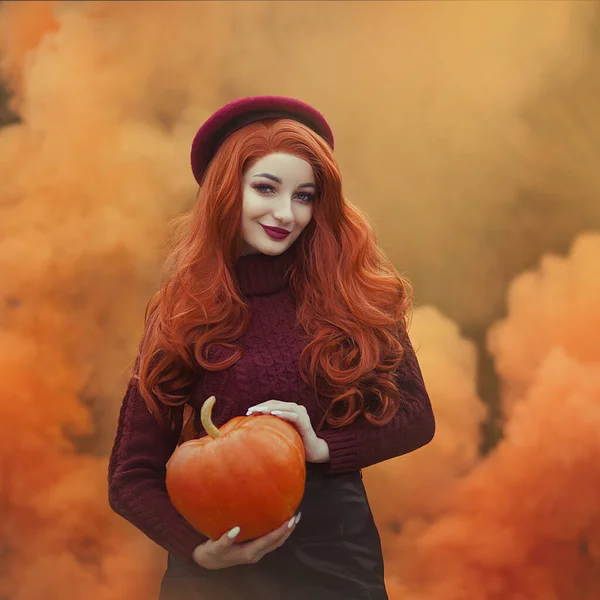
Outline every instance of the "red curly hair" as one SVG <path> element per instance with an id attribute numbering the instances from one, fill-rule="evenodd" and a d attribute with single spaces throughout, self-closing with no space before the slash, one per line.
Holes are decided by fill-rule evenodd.
<path id="1" fill-rule="evenodd" d="M 402 401 L 393 376 L 405 353 L 401 341 L 412 296 L 412 286 L 399 275 L 376 243 L 374 232 L 361 211 L 344 197 L 339 167 L 328 144 L 310 129 L 293 120 L 281 119 L 252 123 L 230 135 L 218 149 L 208 169 L 191 212 L 175 220 L 175 238 L 165 266 L 162 286 L 148 303 L 136 375 L 142 395 L 149 409 L 162 424 L 162 408 L 185 404 L 199 371 L 229 368 L 242 356 L 238 341 L 249 326 L 249 314 L 231 272 L 242 251 L 241 227 L 231 227 L 231 223 L 240 223 L 242 207 L 242 177 L 245 170 L 264 155 L 277 152 L 293 154 L 311 164 L 316 184 L 312 219 L 297 241 L 297 258 L 290 272 L 290 287 L 297 301 L 298 322 L 312 339 L 300 356 L 301 374 L 306 383 L 329 401 L 323 421 L 336 428 L 351 423 L 361 412 L 371 424 L 382 425 L 390 421 Z M 218 364 L 207 363 L 207 351 L 216 343 L 235 350 L 229 358 Z"/>

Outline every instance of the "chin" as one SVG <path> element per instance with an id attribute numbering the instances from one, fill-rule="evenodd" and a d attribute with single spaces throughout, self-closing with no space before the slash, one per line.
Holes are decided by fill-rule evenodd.
<path id="1" fill-rule="evenodd" d="M 274 256 L 281 254 L 289 248 L 291 244 L 286 244 L 285 246 L 281 245 L 275 248 L 264 246 L 258 250 L 263 254 Z"/>
<path id="2" fill-rule="evenodd" d="M 271 244 L 267 242 L 252 244 L 251 245 L 255 250 L 263 254 L 272 256 L 276 256 L 283 253 L 291 247 L 296 239 L 289 241 L 287 239 L 283 242 L 275 242 Z"/>

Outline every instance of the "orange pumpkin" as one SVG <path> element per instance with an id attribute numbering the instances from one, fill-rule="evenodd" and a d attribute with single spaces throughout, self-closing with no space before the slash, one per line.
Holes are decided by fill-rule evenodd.
<path id="1" fill-rule="evenodd" d="M 276 529 L 295 514 L 304 493 L 306 467 L 303 441 L 294 426 L 272 415 L 235 417 L 218 429 L 210 420 L 216 397 L 212 396 L 204 402 L 201 411 L 201 422 L 208 435 L 182 443 L 176 448 L 167 464 L 166 487 L 172 503 L 184 518 L 198 531 L 214 540 L 236 526 L 242 528 L 235 543 L 255 538 Z"/>

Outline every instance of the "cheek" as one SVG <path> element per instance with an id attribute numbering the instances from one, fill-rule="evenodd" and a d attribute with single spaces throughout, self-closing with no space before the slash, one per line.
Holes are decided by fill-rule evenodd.
<path id="1" fill-rule="evenodd" d="M 248 221 L 252 220 L 261 216 L 264 211 L 263 203 L 261 199 L 255 197 L 252 193 L 244 196 L 242 207 L 242 221 Z"/>
<path id="2" fill-rule="evenodd" d="M 303 206 L 299 212 L 296 221 L 304 227 L 311 221 L 313 213 L 312 204 L 307 206 Z"/>

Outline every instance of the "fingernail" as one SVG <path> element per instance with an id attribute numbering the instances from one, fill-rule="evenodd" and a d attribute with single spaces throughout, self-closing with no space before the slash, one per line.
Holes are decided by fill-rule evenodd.
<path id="1" fill-rule="evenodd" d="M 299 522 L 302 514 L 301 512 L 296 516 L 295 520 L 296 526 Z"/>
<path id="2" fill-rule="evenodd" d="M 230 539 L 234 539 L 240 532 L 241 530 L 239 526 L 236 526 L 227 533 L 227 535 Z"/>
<path id="3" fill-rule="evenodd" d="M 272 413 L 270 414 L 275 415 L 280 415 L 284 414 L 283 411 L 274 410 L 270 412 Z"/>
<path id="4" fill-rule="evenodd" d="M 290 521 L 288 523 L 288 528 L 292 528 L 294 526 L 296 519 L 295 517 L 292 517 Z"/>

